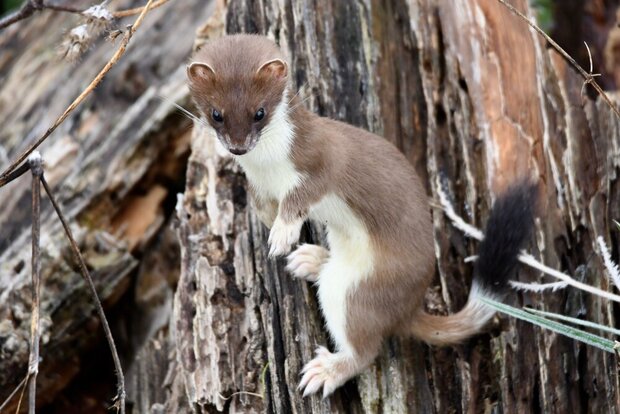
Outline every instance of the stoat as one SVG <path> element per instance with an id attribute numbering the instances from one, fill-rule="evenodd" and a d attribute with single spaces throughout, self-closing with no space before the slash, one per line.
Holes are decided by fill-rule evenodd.
<path id="1" fill-rule="evenodd" d="M 321 390 L 325 397 L 370 365 L 377 355 L 384 339 L 391 335 L 412 335 L 431 344 L 454 344 L 480 331 L 495 312 L 479 301 L 480 296 L 500 297 L 517 264 L 517 254 L 531 233 L 536 187 L 524 181 L 500 197 L 493 207 L 476 263 L 473 284 L 467 304 L 460 312 L 449 316 L 436 316 L 425 313 L 422 300 L 436 270 L 430 207 L 422 183 L 405 157 L 386 140 L 369 132 L 338 121 L 318 116 L 304 108 L 292 89 L 288 65 L 279 48 L 265 37 L 254 35 L 232 35 L 211 41 L 195 54 L 187 69 L 191 95 L 211 131 L 245 171 L 256 214 L 270 228 L 269 251 L 271 257 L 287 254 L 298 241 L 301 227 L 305 220 L 310 219 L 326 227 L 329 248 L 304 243 L 288 255 L 288 271 L 295 277 L 317 283 L 318 297 L 328 330 L 335 345 L 335 353 L 322 346 L 303 369 L 299 386 L 305 396 Z"/>

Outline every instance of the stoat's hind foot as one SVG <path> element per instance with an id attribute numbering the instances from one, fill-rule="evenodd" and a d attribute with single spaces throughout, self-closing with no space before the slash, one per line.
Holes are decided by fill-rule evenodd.
<path id="1" fill-rule="evenodd" d="M 319 391 L 323 390 L 322 395 L 324 399 L 331 394 L 354 374 L 350 367 L 355 364 L 352 358 L 340 353 L 333 354 L 324 347 L 319 347 L 316 351 L 316 357 L 307 364 L 305 366 L 302 371 L 302 377 L 298 389 L 303 392 L 303 398 Z"/>
<path id="2" fill-rule="evenodd" d="M 329 251 L 321 246 L 309 244 L 303 244 L 288 256 L 286 269 L 295 277 L 312 282 L 316 282 L 318 280 L 318 276 L 322 267 L 329 257 Z"/>

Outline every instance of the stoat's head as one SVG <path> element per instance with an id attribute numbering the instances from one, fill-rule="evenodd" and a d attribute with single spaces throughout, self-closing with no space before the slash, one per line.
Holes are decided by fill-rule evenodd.
<path id="1" fill-rule="evenodd" d="M 260 140 L 261 132 L 267 128 L 277 108 L 283 101 L 288 81 L 288 67 L 278 47 L 265 37 L 254 35 L 232 35 L 213 40 L 203 46 L 194 56 L 187 68 L 190 92 L 199 110 L 216 132 L 218 139 L 232 154 L 241 155 L 251 151 Z"/>

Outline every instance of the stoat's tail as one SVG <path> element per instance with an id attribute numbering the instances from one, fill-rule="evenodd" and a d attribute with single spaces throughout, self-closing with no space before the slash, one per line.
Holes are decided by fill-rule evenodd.
<path id="1" fill-rule="evenodd" d="M 445 316 L 436 316 L 421 312 L 412 323 L 412 334 L 427 343 L 439 345 L 457 343 L 479 332 L 496 312 L 480 301 L 480 296 L 499 300 L 503 299 L 509 287 L 508 282 L 513 277 L 518 264 L 518 254 L 531 235 L 533 229 L 537 198 L 537 186 L 526 180 L 511 187 L 496 200 L 487 223 L 484 240 L 480 244 L 478 255 L 475 265 L 473 283 L 466 306 L 456 314 Z"/>

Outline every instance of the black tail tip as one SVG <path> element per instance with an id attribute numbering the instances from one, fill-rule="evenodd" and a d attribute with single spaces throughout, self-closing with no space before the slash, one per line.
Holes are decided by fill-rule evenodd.
<path id="1" fill-rule="evenodd" d="M 486 291 L 490 291 L 499 294 L 505 294 L 510 280 L 514 277 L 518 264 L 518 257 L 519 253 L 531 236 L 534 228 L 534 217 L 538 209 L 538 185 L 530 180 L 522 180 L 510 186 L 503 194 L 498 197 L 492 208 L 486 227 L 485 236 L 480 245 L 474 273 L 476 283 Z"/>

